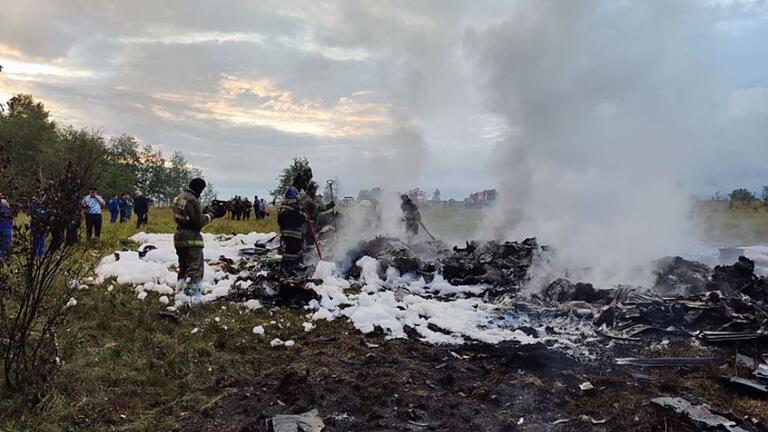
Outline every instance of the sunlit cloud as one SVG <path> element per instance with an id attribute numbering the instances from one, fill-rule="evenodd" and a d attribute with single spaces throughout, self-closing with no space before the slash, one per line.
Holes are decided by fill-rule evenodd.
<path id="1" fill-rule="evenodd" d="M 167 44 L 194 44 L 212 42 L 220 43 L 231 42 L 239 42 L 260 43 L 264 41 L 264 36 L 258 33 L 250 33 L 236 32 L 232 33 L 226 32 L 191 32 L 189 33 L 179 33 L 155 35 L 149 35 L 133 37 L 127 37 L 119 39 L 120 42 L 131 44 L 150 44 L 154 43 Z"/>
<path id="2" fill-rule="evenodd" d="M 182 121 L 192 119 L 212 119 L 234 125 L 270 127 L 281 131 L 331 137 L 343 137 L 373 135 L 380 132 L 391 125 L 391 105 L 369 102 L 363 99 L 367 92 L 358 92 L 348 97 L 341 97 L 329 103 L 319 99 L 295 99 L 290 91 L 279 88 L 274 81 L 266 78 L 253 79 L 227 75 L 222 75 L 219 82 L 218 94 L 182 94 L 162 93 L 152 95 L 155 99 L 184 107 L 177 112 L 172 112 L 166 107 L 155 105 L 149 107 L 157 116 L 167 120 Z"/>
<path id="3" fill-rule="evenodd" d="M 24 80 L 33 80 L 43 76 L 69 78 L 85 78 L 94 76 L 93 71 L 65 66 L 59 66 L 46 63 L 37 63 L 14 60 L 4 56 L 0 56 L 0 63 L 3 67 L 3 72 L 5 78 Z"/>

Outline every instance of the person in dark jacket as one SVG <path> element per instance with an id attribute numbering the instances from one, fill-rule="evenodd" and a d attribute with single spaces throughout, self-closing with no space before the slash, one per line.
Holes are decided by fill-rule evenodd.
<path id="1" fill-rule="evenodd" d="M 117 195 L 115 195 L 108 201 L 108 207 L 110 214 L 110 223 L 115 224 L 118 219 L 120 211 L 120 201 Z"/>
<path id="2" fill-rule="evenodd" d="M 204 273 L 203 249 L 204 245 L 201 230 L 214 218 L 222 215 L 214 215 L 209 208 L 202 209 L 199 198 L 206 186 L 205 180 L 198 178 L 191 180 L 188 187 L 173 200 L 172 209 L 177 228 L 174 237 L 174 245 L 179 261 L 177 290 L 191 297 L 192 303 L 198 303 L 201 298 L 201 283 Z"/>
<path id="3" fill-rule="evenodd" d="M 0 262 L 2 262 L 10 253 L 13 241 L 13 227 L 14 213 L 4 195 L 5 194 L 0 193 Z"/>
<path id="4" fill-rule="evenodd" d="M 261 204 L 259 199 L 257 195 L 255 195 L 254 198 L 253 205 L 254 215 L 255 219 L 259 220 L 263 218 L 262 214 Z"/>
<path id="5" fill-rule="evenodd" d="M 149 199 L 142 195 L 141 191 L 135 190 L 134 194 L 134 198 L 133 207 L 136 214 L 137 220 L 137 224 L 136 226 L 138 230 L 142 225 L 146 225 L 148 221 L 149 203 L 150 205 Z"/>
<path id="6" fill-rule="evenodd" d="M 133 205 L 133 202 L 130 197 L 128 193 L 122 193 L 119 204 L 120 214 L 120 223 L 125 223 L 129 221 L 131 217 Z"/>
<path id="7" fill-rule="evenodd" d="M 252 205 L 248 198 L 249 197 L 244 197 L 242 202 L 243 208 L 243 219 L 246 220 L 250 220 L 251 215 Z"/>
<path id="8" fill-rule="evenodd" d="M 48 214 L 47 210 L 40 202 L 44 200 L 44 198 L 32 203 L 31 208 L 31 223 L 30 221 L 32 236 L 34 257 L 42 257 L 45 253 L 45 246 L 48 235 L 48 231 L 46 228 L 48 224 Z"/>
<path id="9" fill-rule="evenodd" d="M 318 184 L 313 181 L 308 184 L 306 193 L 301 196 L 299 205 L 309 218 L 312 224 L 311 228 L 305 230 L 305 244 L 309 246 L 313 245 L 315 241 L 315 237 L 313 235 L 313 230 L 317 235 L 322 227 L 319 225 L 320 214 L 335 207 L 335 204 L 332 200 L 329 204 L 324 204 L 321 199 L 317 196 Z"/>
<path id="10" fill-rule="evenodd" d="M 403 214 L 403 220 L 405 227 L 406 234 L 409 238 L 413 238 L 418 234 L 421 217 L 419 209 L 409 196 L 405 194 L 401 195 L 402 202 L 401 207 Z"/>
<path id="11" fill-rule="evenodd" d="M 301 272 L 303 263 L 304 233 L 306 214 L 302 209 L 299 203 L 299 190 L 294 186 L 290 186 L 286 191 L 283 201 L 278 210 L 278 224 L 280 229 L 281 241 L 281 257 L 280 272 L 287 276 L 298 276 Z"/>
<path id="12" fill-rule="evenodd" d="M 303 265 L 304 234 L 306 227 L 307 214 L 300 204 L 300 195 L 308 186 L 312 179 L 312 170 L 308 168 L 296 174 L 291 185 L 286 191 L 277 215 L 281 238 L 281 257 L 280 271 L 286 276 L 298 276 L 304 270 Z"/>

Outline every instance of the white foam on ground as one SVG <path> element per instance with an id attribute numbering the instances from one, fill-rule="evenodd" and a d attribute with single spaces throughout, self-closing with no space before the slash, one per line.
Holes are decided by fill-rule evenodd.
<path id="1" fill-rule="evenodd" d="M 97 282 L 102 282 L 109 278 L 116 278 L 117 283 L 133 285 L 142 299 L 151 291 L 167 297 L 173 296 L 177 305 L 187 303 L 190 299 L 182 293 L 175 293 L 178 260 L 173 243 L 173 234 L 151 234 L 140 232 L 129 239 L 142 245 L 152 244 L 157 248 L 150 251 L 141 259 L 138 253 L 133 251 L 119 252 L 119 261 L 113 254 L 103 258 L 96 269 Z M 204 259 L 217 262 L 220 257 L 239 260 L 239 251 L 244 248 L 252 247 L 254 243 L 272 238 L 275 233 L 258 233 L 240 234 L 233 236 L 221 236 L 204 233 Z M 234 279 L 233 275 L 213 268 L 206 262 L 204 266 L 204 277 L 202 283 L 202 302 L 209 302 L 227 295 Z"/>
<path id="2" fill-rule="evenodd" d="M 430 284 L 412 275 L 401 275 L 394 267 L 382 272 L 380 261 L 366 256 L 356 263 L 361 269 L 361 291 L 350 293 L 350 282 L 342 277 L 334 262 L 319 261 L 312 278 L 322 280 L 320 285 L 309 284 L 322 298 L 311 301 L 307 308 L 312 310 L 311 321 L 347 319 L 362 333 L 369 333 L 379 329 L 383 330 L 387 338 L 407 338 L 406 328 L 411 327 L 422 341 L 435 344 L 460 344 L 471 340 L 495 344 L 504 341 L 515 341 L 526 344 L 555 339 L 546 336 L 536 338 L 517 330 L 499 325 L 500 316 L 506 312 L 497 305 L 475 296 L 483 293 L 489 287 L 480 285 L 468 286 L 453 286 L 438 274 Z M 176 305 L 185 304 L 191 300 L 182 293 L 175 293 L 177 257 L 173 245 L 173 235 L 140 233 L 130 238 L 136 242 L 157 247 L 141 259 L 136 252 L 119 252 L 119 261 L 112 255 L 105 257 L 96 269 L 99 282 L 115 277 L 118 283 L 132 285 L 142 300 L 150 291 L 169 298 L 173 296 Z M 256 242 L 270 239 L 274 234 L 249 233 L 228 237 L 204 234 L 204 255 L 206 260 L 218 261 L 220 257 L 239 260 L 239 249 L 250 247 Z M 202 302 L 210 302 L 227 295 L 237 276 L 213 268 L 206 263 L 204 279 L 202 285 Z M 254 311 L 262 306 L 258 300 L 250 300 L 242 305 Z M 311 323 L 304 323 L 304 331 L 314 328 Z M 263 327 L 256 327 L 254 333 L 263 334 Z"/>
<path id="3" fill-rule="evenodd" d="M 361 280 L 364 284 L 359 294 L 344 293 L 349 287 L 349 282 L 340 277 L 334 263 L 319 262 L 313 278 L 324 281 L 319 285 L 310 284 L 321 297 L 320 301 L 312 301 L 308 307 L 314 310 L 313 320 L 332 320 L 340 316 L 347 317 L 357 329 L 364 333 L 371 333 L 377 328 L 382 329 L 388 338 L 406 338 L 405 326 L 415 329 L 422 341 L 437 344 L 459 344 L 469 340 L 491 343 L 513 340 L 523 343 L 531 343 L 541 341 L 519 331 L 501 328 L 493 322 L 498 318 L 497 306 L 477 298 L 461 298 L 466 293 L 479 294 L 487 288 L 483 286 L 452 286 L 441 277 L 436 277 L 432 284 L 426 284 L 423 279 L 415 279 L 407 275 L 403 277 L 394 269 L 387 269 L 385 281 L 379 276 L 380 264 L 376 259 L 367 256 L 360 259 L 356 264 L 362 269 Z M 456 296 L 450 299 L 425 297 L 434 293 Z M 430 327 L 442 329 L 434 332 Z"/>

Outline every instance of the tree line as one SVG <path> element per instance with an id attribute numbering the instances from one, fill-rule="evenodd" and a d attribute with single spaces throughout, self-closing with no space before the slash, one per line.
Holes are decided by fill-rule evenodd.
<path id="1" fill-rule="evenodd" d="M 9 159 L 10 178 L 15 179 L 16 190 L 12 191 L 13 195 L 26 197 L 34 192 L 34 184 L 39 181 L 60 178 L 68 162 L 83 182 L 83 187 L 97 187 L 104 197 L 129 193 L 138 188 L 147 197 L 160 204 L 169 203 L 187 184 L 192 178 L 203 175 L 200 170 L 190 166 L 184 155 L 177 151 L 168 156 L 147 144 L 140 144 L 136 138 L 127 134 L 105 138 L 99 130 L 77 129 L 71 126 L 61 127 L 53 119 L 43 103 L 34 100 L 31 95 L 20 94 L 13 97 L 5 104 L 0 104 L 0 141 L 4 146 L 5 154 Z M 203 200 L 212 200 L 216 195 L 210 182 Z M 9 185 L 0 180 L 0 189 L 8 194 Z"/>

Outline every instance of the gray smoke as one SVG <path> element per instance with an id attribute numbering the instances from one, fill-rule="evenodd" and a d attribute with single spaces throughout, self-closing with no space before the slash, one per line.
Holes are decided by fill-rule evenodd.
<path id="1" fill-rule="evenodd" d="M 492 167 L 499 180 L 500 201 L 485 222 L 481 233 L 485 238 L 508 239 L 533 235 L 556 248 L 562 268 L 591 268 L 589 278 L 599 283 L 644 283 L 650 274 L 643 266 L 656 257 L 683 252 L 696 242 L 689 208 L 690 194 L 684 187 L 700 173 L 719 144 L 713 137 L 721 133 L 728 101 L 715 70 L 702 47 L 706 46 L 706 30 L 713 27 L 710 14 L 697 4 L 677 1 L 645 2 L 623 2 L 592 0 L 569 2 L 547 0 L 526 3 L 511 19 L 486 29 L 467 31 L 464 52 L 474 65 L 478 81 L 485 92 L 491 110 L 507 119 L 506 139 L 496 148 Z"/>

